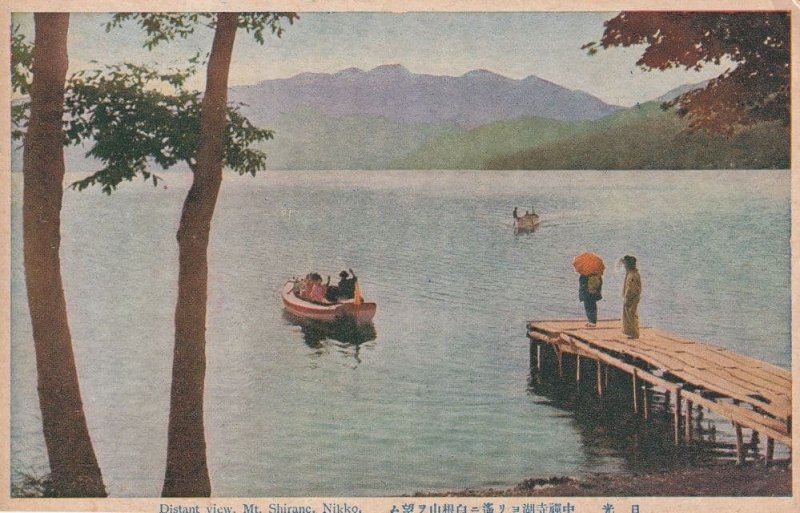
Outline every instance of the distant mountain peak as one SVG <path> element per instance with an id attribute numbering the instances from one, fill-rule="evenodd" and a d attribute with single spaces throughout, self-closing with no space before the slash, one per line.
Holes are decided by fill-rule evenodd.
<path id="1" fill-rule="evenodd" d="M 524 82 L 536 84 L 545 84 L 557 87 L 565 87 L 550 81 L 542 78 L 536 75 L 530 75 L 521 80 Z"/>
<path id="2" fill-rule="evenodd" d="M 357 67 L 350 67 L 345 69 L 344 69 L 335 73 L 335 77 L 336 76 L 359 75 L 364 73 L 365 72 L 361 69 Z"/>
<path id="3" fill-rule="evenodd" d="M 504 79 L 509 80 L 509 78 L 489 70 L 481 68 L 469 71 L 460 76 L 463 78 L 481 78 Z"/>
<path id="4" fill-rule="evenodd" d="M 405 74 L 410 74 L 410 72 L 407 68 L 400 64 L 387 64 L 383 65 L 380 65 L 370 70 L 369 73 L 374 74 L 396 74 L 400 73 Z"/>

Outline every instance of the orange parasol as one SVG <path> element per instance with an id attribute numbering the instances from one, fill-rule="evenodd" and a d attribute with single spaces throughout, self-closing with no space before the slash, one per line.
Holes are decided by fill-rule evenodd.
<path id="1" fill-rule="evenodd" d="M 606 268 L 601 257 L 591 252 L 584 252 L 573 258 L 572 265 L 579 274 L 586 276 L 594 274 L 602 274 Z"/>

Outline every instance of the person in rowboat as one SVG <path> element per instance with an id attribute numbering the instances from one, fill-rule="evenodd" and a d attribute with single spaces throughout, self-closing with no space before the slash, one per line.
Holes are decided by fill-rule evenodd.
<path id="1" fill-rule="evenodd" d="M 327 286 L 324 284 L 322 282 L 321 276 L 317 275 L 319 279 L 314 281 L 311 290 L 309 299 L 313 302 L 322 303 L 326 303 L 326 292 Z"/>
<path id="2" fill-rule="evenodd" d="M 315 272 L 311 272 L 301 281 L 298 289 L 295 293 L 299 298 L 304 299 L 310 299 L 311 297 L 313 288 L 316 283 L 321 283 L 322 280 L 320 275 Z"/>
<path id="3" fill-rule="evenodd" d="M 338 293 L 338 298 L 345 299 L 353 299 L 355 294 L 355 287 L 357 278 L 352 269 L 349 269 L 349 276 L 347 271 L 342 270 L 339 274 L 340 280 L 337 287 Z"/>

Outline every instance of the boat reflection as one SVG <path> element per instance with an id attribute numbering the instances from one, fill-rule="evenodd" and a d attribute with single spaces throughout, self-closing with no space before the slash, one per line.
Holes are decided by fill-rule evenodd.
<path id="1" fill-rule="evenodd" d="M 354 319 L 347 317 L 328 322 L 320 321 L 297 316 L 284 309 L 284 318 L 294 325 L 300 327 L 305 344 L 314 349 L 318 349 L 328 340 L 338 341 L 348 345 L 357 346 L 376 339 L 377 335 L 375 328 L 372 322 L 361 324 L 356 323 Z"/>
<path id="2" fill-rule="evenodd" d="M 539 224 L 528 228 L 522 228 L 515 226 L 513 230 L 515 236 L 520 236 L 532 234 L 539 230 Z"/>

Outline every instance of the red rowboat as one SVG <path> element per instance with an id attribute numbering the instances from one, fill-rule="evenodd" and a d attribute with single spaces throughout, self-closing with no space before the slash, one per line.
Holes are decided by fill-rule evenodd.
<path id="1" fill-rule="evenodd" d="M 295 280 L 288 280 L 282 291 L 282 297 L 285 308 L 290 312 L 298 316 L 323 321 L 333 321 L 344 318 L 350 318 L 361 324 L 370 322 L 374 316 L 377 308 L 376 303 L 362 302 L 358 304 L 352 299 L 330 304 L 319 304 L 302 299 L 293 292 Z"/>

